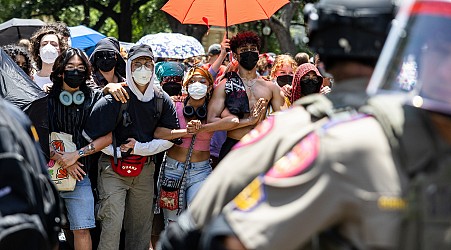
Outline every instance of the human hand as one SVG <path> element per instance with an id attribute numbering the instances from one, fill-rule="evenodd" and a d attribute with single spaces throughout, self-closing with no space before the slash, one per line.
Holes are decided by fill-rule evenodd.
<path id="1" fill-rule="evenodd" d="M 324 86 L 320 89 L 320 93 L 323 94 L 327 94 L 331 92 L 331 88 L 328 86 Z"/>
<path id="2" fill-rule="evenodd" d="M 129 96 L 126 90 L 123 88 L 122 83 L 108 83 L 105 87 L 106 91 L 114 97 L 116 101 L 120 101 L 122 103 L 126 103 L 129 98 Z"/>
<path id="3" fill-rule="evenodd" d="M 58 158 L 57 163 L 64 169 L 65 169 L 75 164 L 79 158 L 78 151 L 73 151 L 75 152 L 58 152 L 61 156 Z M 83 167 L 83 164 L 82 165 Z"/>
<path id="4" fill-rule="evenodd" d="M 291 98 L 292 92 L 292 86 L 287 84 L 288 85 L 283 85 L 285 86 L 281 87 L 281 91 L 283 92 L 283 95 L 289 99 Z"/>
<path id="5" fill-rule="evenodd" d="M 121 152 L 124 153 L 128 152 L 131 148 L 131 151 L 128 153 L 132 154 L 133 152 L 134 147 L 136 143 L 136 140 L 133 138 L 128 138 L 127 141 L 127 143 L 121 145 L 120 148 Z"/>
<path id="6" fill-rule="evenodd" d="M 202 128 L 202 124 L 200 120 L 192 120 L 188 122 L 186 127 L 188 134 L 196 134 Z"/>
<path id="7" fill-rule="evenodd" d="M 52 88 L 53 84 L 54 83 L 47 83 L 43 85 L 43 90 L 44 92 L 49 93 L 51 88 Z"/>
<path id="8" fill-rule="evenodd" d="M 176 102 L 184 102 L 184 101 L 186 98 L 186 96 L 183 96 L 180 95 L 176 96 L 170 96 L 171 100 L 175 103 Z"/>
<path id="9" fill-rule="evenodd" d="M 68 174 L 75 178 L 78 182 L 79 181 L 83 180 L 84 176 L 86 176 L 86 174 L 81 167 L 84 165 L 76 161 L 76 163 L 68 167 L 67 168 Z"/>
<path id="10" fill-rule="evenodd" d="M 255 103 L 251 109 L 250 113 L 249 120 L 251 123 L 251 124 L 255 124 L 259 122 L 264 119 L 264 115 L 266 111 L 267 101 L 263 98 L 259 98 L 256 103 Z"/>
<path id="11" fill-rule="evenodd" d="M 223 55 L 227 53 L 229 50 L 230 52 L 230 41 L 227 37 L 225 32 L 224 35 L 224 36 L 222 41 L 220 45 L 221 45 L 221 54 Z"/>

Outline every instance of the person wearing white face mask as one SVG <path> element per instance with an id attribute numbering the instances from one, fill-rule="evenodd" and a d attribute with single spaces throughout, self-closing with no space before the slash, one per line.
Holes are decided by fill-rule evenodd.
<path id="1" fill-rule="evenodd" d="M 183 86 L 188 93 L 184 101 L 175 101 L 177 115 L 181 128 L 185 127 L 190 131 L 197 131 L 195 138 L 192 134 L 187 134 L 182 137 L 183 144 L 177 145 L 173 145 L 166 153 L 161 169 L 158 183 L 159 193 L 158 200 L 164 200 L 163 193 L 164 187 L 160 184 L 169 179 L 176 180 L 181 183 L 180 188 L 180 193 L 177 207 L 166 206 L 157 200 L 155 213 L 159 213 L 160 209 L 163 210 L 166 226 L 171 222 L 177 221 L 178 214 L 187 208 L 207 177 L 213 171 L 210 162 L 210 145 L 211 139 L 215 130 L 219 129 L 217 125 L 212 123 L 207 124 L 207 108 L 213 87 L 213 77 L 208 71 L 201 67 L 192 67 L 183 80 Z M 191 155 L 188 162 L 187 155 Z M 190 145 L 194 139 L 194 145 Z M 190 165 L 185 168 L 186 164 Z M 190 154 L 190 146 L 192 149 Z"/>
<path id="2" fill-rule="evenodd" d="M 33 59 L 36 63 L 36 67 L 37 71 L 33 75 L 33 79 L 38 86 L 43 90 L 48 91 L 47 86 L 51 86 L 50 74 L 51 74 L 53 65 L 56 59 L 60 54 L 63 50 L 67 49 L 67 44 L 60 33 L 50 27 L 45 26 L 40 29 L 36 31 L 33 35 L 30 40 L 30 49 Z"/>
<path id="3" fill-rule="evenodd" d="M 153 204 L 154 182 L 153 178 L 155 165 L 150 157 L 169 148 L 174 144 L 167 139 L 177 138 L 177 132 L 179 127 L 176 115 L 175 107 L 168 95 L 153 85 L 154 77 L 154 58 L 151 48 L 147 45 L 136 45 L 131 48 L 126 66 L 126 84 L 125 88 L 130 98 L 127 102 L 126 106 L 109 95 L 103 96 L 94 106 L 90 116 L 87 120 L 83 133 L 84 137 L 89 141 L 96 141 L 104 135 L 112 131 L 115 145 L 120 146 L 114 150 L 111 145 L 104 149 L 99 161 L 98 189 L 99 193 L 99 211 L 97 216 L 101 223 L 101 234 L 98 249 L 119 249 L 119 237 L 123 224 L 125 231 L 125 249 L 132 249 L 145 250 L 149 249 L 152 226 L 153 213 L 152 208 Z M 157 108 L 160 100 L 163 109 Z M 122 172 L 123 167 L 127 167 L 128 171 Z M 117 158 L 113 156 L 115 150 Z"/>

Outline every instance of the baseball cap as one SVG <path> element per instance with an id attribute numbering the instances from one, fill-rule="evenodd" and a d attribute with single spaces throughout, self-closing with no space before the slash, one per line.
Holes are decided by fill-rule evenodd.
<path id="1" fill-rule="evenodd" d="M 140 44 L 132 47 L 130 49 L 128 54 L 129 60 L 133 60 L 139 57 L 145 56 L 150 57 L 151 57 L 152 60 L 154 60 L 154 56 L 152 50 L 150 46 L 146 44 Z"/>
<path id="2" fill-rule="evenodd" d="M 221 45 L 216 43 L 217 44 L 213 44 L 209 46 L 208 51 L 208 55 L 216 55 L 220 54 L 221 50 Z"/>

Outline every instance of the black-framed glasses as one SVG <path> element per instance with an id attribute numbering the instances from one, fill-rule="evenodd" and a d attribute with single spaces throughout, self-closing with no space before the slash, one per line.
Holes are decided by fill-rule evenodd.
<path id="1" fill-rule="evenodd" d="M 69 64 L 65 66 L 65 70 L 70 71 L 72 71 L 76 69 L 82 72 L 86 71 L 86 67 L 84 65 L 80 65 L 76 66 L 71 64 Z"/>

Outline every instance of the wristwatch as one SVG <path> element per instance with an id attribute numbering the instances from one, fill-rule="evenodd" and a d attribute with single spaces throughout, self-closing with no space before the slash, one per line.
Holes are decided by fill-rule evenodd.
<path id="1" fill-rule="evenodd" d="M 85 156 L 85 153 L 83 149 L 81 149 L 78 151 L 78 155 L 81 157 Z"/>

